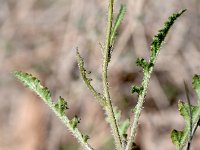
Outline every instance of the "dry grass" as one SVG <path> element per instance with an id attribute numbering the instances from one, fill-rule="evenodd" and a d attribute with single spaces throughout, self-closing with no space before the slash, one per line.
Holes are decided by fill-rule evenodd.
<path id="1" fill-rule="evenodd" d="M 71 108 L 68 114 L 70 117 L 77 113 L 82 119 L 81 124 L 83 132 L 88 133 L 91 138 L 90 143 L 98 149 L 112 149 L 110 133 L 108 126 L 104 120 L 103 122 L 104 115 L 100 108 L 94 100 L 80 78 L 75 58 L 75 47 L 78 46 L 87 63 L 87 67 L 92 71 L 95 81 L 96 87 L 101 91 L 101 64 L 102 58 L 100 44 L 104 39 L 106 15 L 106 0 L 59 0 L 55 1 L 51 0 L 0 0 L 0 105 L 0 150 L 49 150 L 68 149 L 72 150 L 78 148 L 77 144 L 64 127 L 42 102 L 37 97 L 14 80 L 10 72 L 17 69 L 29 72 L 37 76 L 52 90 L 54 98 L 60 95 L 68 99 Z M 194 73 L 200 74 L 200 46 L 199 42 L 200 36 L 199 28 L 200 22 L 199 18 L 200 12 L 200 1 L 196 0 L 185 0 L 181 1 L 175 0 L 162 1 L 154 0 L 127 0 L 123 1 L 127 6 L 127 10 L 126 17 L 119 32 L 118 42 L 114 51 L 110 67 L 110 80 L 111 92 L 114 103 L 120 107 L 123 111 L 123 116 L 128 116 L 130 113 L 127 108 L 131 108 L 136 102 L 136 97 L 130 94 L 130 86 L 133 82 L 140 83 L 142 73 L 134 64 L 135 59 L 139 56 L 148 57 L 150 44 L 153 36 L 172 12 L 186 7 L 189 11 L 176 23 L 169 35 L 159 57 L 153 77 L 151 81 L 144 110 L 142 115 L 137 142 L 142 150 L 173 150 L 174 148 L 170 140 L 170 131 L 174 128 L 181 129 L 183 126 L 183 119 L 179 116 L 177 108 L 177 99 L 185 99 L 183 81 L 185 80 L 191 89 L 191 79 Z M 200 146 L 198 142 L 200 134 L 196 134 L 192 150 L 198 150 Z M 194 93 L 192 92 L 192 103 L 195 103 Z M 116 9 L 119 8 L 121 1 L 117 1 Z M 106 143 L 106 147 L 101 146 Z"/>

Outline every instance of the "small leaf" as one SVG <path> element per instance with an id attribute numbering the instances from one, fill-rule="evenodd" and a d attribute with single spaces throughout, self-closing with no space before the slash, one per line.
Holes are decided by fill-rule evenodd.
<path id="1" fill-rule="evenodd" d="M 56 104 L 55 105 L 55 109 L 62 115 L 64 115 L 65 114 L 65 110 L 68 109 L 67 102 L 60 96 Z"/>
<path id="2" fill-rule="evenodd" d="M 70 123 L 73 129 L 75 129 L 77 126 L 79 122 L 80 124 L 80 120 L 81 120 L 79 117 L 75 116 L 74 118 L 70 120 Z"/>
<path id="3" fill-rule="evenodd" d="M 86 74 L 91 74 L 91 72 L 89 72 L 85 69 L 84 64 L 83 58 L 81 56 L 77 48 L 77 52 L 76 55 L 77 53 L 76 57 L 77 55 L 77 60 L 80 71 L 82 76 L 84 80 L 84 81 L 89 82 L 92 80 L 86 76 L 88 75 Z"/>
<path id="4" fill-rule="evenodd" d="M 136 65 L 142 67 L 143 69 L 149 71 L 147 69 L 149 66 L 148 62 L 143 58 L 137 58 L 136 63 Z"/>
<path id="5" fill-rule="evenodd" d="M 138 93 L 139 94 L 143 91 L 143 87 L 139 86 L 133 85 L 131 89 L 131 93 Z"/>
<path id="6" fill-rule="evenodd" d="M 172 141 L 176 146 L 177 144 L 177 147 L 180 147 L 181 140 L 184 134 L 184 132 L 182 131 L 173 130 L 171 133 L 171 137 Z"/>
<path id="7" fill-rule="evenodd" d="M 126 9 L 125 5 L 121 5 L 119 12 L 116 19 L 113 27 L 112 30 L 111 36 L 110 47 L 113 47 L 114 45 L 115 40 L 116 36 L 116 33 L 118 29 L 121 24 L 125 14 L 126 10 Z"/>
<path id="8" fill-rule="evenodd" d="M 84 142 L 85 142 L 89 141 L 87 140 L 91 138 L 87 135 L 83 135 L 82 133 L 82 136 L 84 140 Z"/>
<path id="9" fill-rule="evenodd" d="M 91 86 L 91 83 L 92 79 L 87 77 L 87 75 L 91 74 L 91 71 L 87 71 L 84 66 L 84 62 L 83 59 L 80 54 L 77 48 L 77 53 L 76 53 L 78 65 L 80 70 L 81 75 L 83 79 L 87 86 L 90 86 L 90 88 L 94 88 Z"/>

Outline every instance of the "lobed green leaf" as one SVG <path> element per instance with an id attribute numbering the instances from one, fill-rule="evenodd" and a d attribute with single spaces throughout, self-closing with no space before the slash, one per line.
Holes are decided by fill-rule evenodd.
<path id="1" fill-rule="evenodd" d="M 80 124 L 80 120 L 82 120 L 77 116 L 74 117 L 74 118 L 69 121 L 71 122 L 69 122 L 73 129 L 75 129 L 77 126 L 79 122 Z"/>
<path id="2" fill-rule="evenodd" d="M 131 93 L 134 94 L 132 93 L 136 93 L 140 94 L 143 90 L 144 89 L 143 86 L 141 86 L 133 85 L 131 88 Z"/>
<path id="3" fill-rule="evenodd" d="M 61 115 L 65 115 L 65 110 L 68 109 L 67 102 L 60 96 L 56 104 L 55 103 L 55 108 Z"/>
<path id="4" fill-rule="evenodd" d="M 31 74 L 25 73 L 21 71 L 15 71 L 14 73 L 15 77 L 19 79 L 22 83 L 36 93 L 52 110 L 56 115 L 67 127 L 72 134 L 76 137 L 78 141 L 85 149 L 89 150 L 93 150 L 93 149 L 87 142 L 87 141 L 89 138 L 90 137 L 86 135 L 82 136 L 84 135 L 78 130 L 77 125 L 79 122 L 80 124 L 80 117 L 79 119 L 76 115 L 72 120 L 69 120 L 67 116 L 65 116 L 65 110 L 68 109 L 67 102 L 61 97 L 60 96 L 56 103 L 55 103 L 52 101 L 50 92 L 48 88 L 47 87 L 43 87 L 38 79 L 32 76 Z"/>
<path id="5" fill-rule="evenodd" d="M 149 63 L 143 58 L 137 58 L 136 63 L 137 66 L 142 67 L 144 71 L 148 71 L 149 65 Z"/>
<path id="6" fill-rule="evenodd" d="M 169 17 L 167 22 L 165 22 L 164 27 L 165 28 L 163 28 L 160 30 L 159 30 L 158 34 L 154 36 L 153 41 L 151 44 L 151 51 L 150 58 L 150 62 L 154 64 L 155 59 L 159 52 L 163 42 L 164 41 L 167 34 L 170 29 L 174 23 L 177 19 L 179 17 L 186 11 L 186 10 L 186 9 L 179 12 L 175 13 L 171 16 Z"/>
<path id="7" fill-rule="evenodd" d="M 171 133 L 171 139 L 172 141 L 175 145 L 177 150 L 182 150 L 188 141 L 191 140 L 190 137 L 191 139 L 190 135 L 194 135 L 195 132 L 198 125 L 198 124 L 200 117 L 200 104 L 199 102 L 196 106 L 192 106 L 187 103 L 181 102 L 181 100 L 178 104 L 180 114 L 182 115 L 185 121 L 185 128 L 181 131 L 173 130 Z M 193 87 L 196 91 L 197 95 L 200 90 L 200 77 L 199 75 L 195 75 L 193 78 L 193 83 L 192 81 Z M 191 114 L 190 112 L 191 110 Z M 191 132 L 192 130 L 192 134 Z"/>

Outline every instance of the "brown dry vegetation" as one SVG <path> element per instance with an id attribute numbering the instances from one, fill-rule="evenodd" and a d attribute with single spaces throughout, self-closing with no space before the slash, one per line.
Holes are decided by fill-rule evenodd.
<path id="1" fill-rule="evenodd" d="M 88 68 L 92 71 L 93 81 L 97 89 L 102 90 L 101 79 L 101 64 L 102 58 L 101 47 L 99 43 L 103 43 L 105 31 L 107 0 L 0 0 L 0 150 L 70 150 L 81 149 L 74 139 L 62 124 L 40 99 L 14 79 L 11 73 L 14 70 L 22 70 L 33 74 L 39 78 L 52 91 L 54 99 L 61 95 L 68 101 L 70 108 L 68 115 L 72 117 L 76 114 L 82 118 L 79 128 L 85 133 L 89 134 L 91 138 L 89 141 L 96 149 L 112 150 L 113 146 L 108 124 L 104 120 L 104 114 L 87 89 L 80 78 L 75 58 L 75 48 L 78 46 L 81 53 L 84 58 Z M 170 140 L 170 132 L 173 128 L 182 129 L 184 123 L 178 112 L 177 105 L 177 100 L 181 99 L 185 100 L 185 93 L 183 83 L 184 79 L 190 88 L 192 104 L 195 104 L 196 98 L 191 87 L 191 79 L 194 73 L 200 74 L 200 33 L 199 29 L 200 23 L 200 0 L 124 0 L 122 1 L 118 0 L 116 6 L 115 13 L 119 9 L 120 3 L 126 4 L 127 8 L 126 16 L 120 29 L 118 39 L 109 68 L 109 78 L 113 103 L 123 110 L 123 117 L 127 117 L 131 114 L 129 110 L 136 104 L 136 96 L 130 95 L 130 87 L 133 82 L 140 84 L 142 77 L 142 72 L 134 63 L 138 56 L 147 58 L 149 55 L 149 48 L 153 35 L 162 27 L 163 23 L 172 12 L 185 8 L 189 9 L 177 22 L 169 34 L 160 54 L 151 81 L 145 105 L 141 117 L 136 141 L 142 150 L 171 150 L 175 149 Z M 192 145 L 192 150 L 199 150 L 200 131 L 198 129 Z"/>

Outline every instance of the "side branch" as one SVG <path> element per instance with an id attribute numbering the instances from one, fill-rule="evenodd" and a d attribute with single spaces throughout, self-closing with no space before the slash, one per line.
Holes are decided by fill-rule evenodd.
<path id="1" fill-rule="evenodd" d="M 80 123 L 80 117 L 79 119 L 76 115 L 73 119 L 70 120 L 65 114 L 65 111 L 68 109 L 67 102 L 61 97 L 60 96 L 56 103 L 52 101 L 51 94 L 48 88 L 47 87 L 43 87 L 38 79 L 30 74 L 19 71 L 15 71 L 14 73 L 15 77 L 19 79 L 22 83 L 37 94 L 50 108 L 56 115 L 64 124 L 72 134 L 83 147 L 86 150 L 93 150 L 93 148 L 87 143 L 88 137 L 87 135 L 83 135 L 79 130 L 77 127 L 78 123 Z"/>
<path id="2" fill-rule="evenodd" d="M 106 106 L 106 102 L 104 96 L 96 91 L 92 85 L 91 84 L 92 79 L 87 77 L 88 72 L 86 70 L 84 67 L 84 62 L 82 57 L 81 57 L 79 52 L 77 48 L 76 55 L 76 56 L 80 72 L 83 79 L 86 85 L 93 95 L 98 101 L 103 108 Z"/>
<path id="3" fill-rule="evenodd" d="M 144 76 L 141 87 L 133 86 L 132 90 L 133 92 L 137 92 L 139 96 L 138 97 L 138 101 L 136 106 L 134 110 L 134 118 L 133 122 L 132 120 L 131 131 L 126 148 L 126 150 L 131 150 L 134 140 L 136 134 L 136 130 L 138 126 L 139 119 L 142 109 L 145 99 L 145 97 L 150 79 L 157 57 L 160 51 L 162 45 L 170 29 L 173 25 L 177 18 L 181 16 L 186 10 L 182 10 L 182 11 L 173 14 L 169 17 L 167 22 L 165 22 L 164 27 L 160 30 L 159 30 L 158 34 L 154 36 L 153 41 L 151 44 L 151 52 L 149 61 L 147 61 L 144 59 L 137 59 L 136 64 L 141 67 L 143 68 Z"/>

